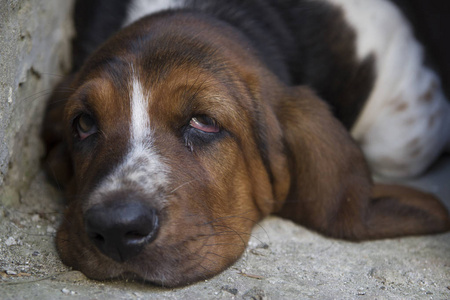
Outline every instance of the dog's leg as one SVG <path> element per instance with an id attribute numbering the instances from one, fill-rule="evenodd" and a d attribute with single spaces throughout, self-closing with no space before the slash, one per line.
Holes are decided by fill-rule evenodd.
<path id="1" fill-rule="evenodd" d="M 375 59 L 376 79 L 363 109 L 351 130 L 352 136 L 358 141 L 373 171 L 382 176 L 406 178 L 419 175 L 425 171 L 446 148 L 450 148 L 450 104 L 443 90 L 443 85 L 436 71 L 431 68 L 424 48 L 417 38 L 410 23 L 393 1 L 380 0 L 363 3 L 357 0 L 326 0 L 344 10 L 347 23 L 355 30 L 356 49 L 360 61 L 374 54 Z"/>
<path id="2" fill-rule="evenodd" d="M 409 177 L 421 174 L 430 166 L 443 151 L 450 151 L 450 104 L 439 87 L 435 86 L 431 82 L 427 92 L 420 97 L 411 98 L 401 97 L 391 102 L 386 98 L 386 105 L 381 107 L 377 110 L 370 111 L 371 116 L 376 116 L 372 121 L 361 119 L 361 124 L 367 121 L 367 130 L 363 133 L 352 133 L 360 144 L 373 170 L 378 174 L 393 177 Z M 361 127 L 356 126 L 356 130 Z"/>

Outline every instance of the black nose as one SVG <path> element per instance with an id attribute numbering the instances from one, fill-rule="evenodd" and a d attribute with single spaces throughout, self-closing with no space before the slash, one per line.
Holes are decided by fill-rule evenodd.
<path id="1" fill-rule="evenodd" d="M 141 252 L 145 245 L 153 241 L 156 237 L 159 226 L 159 222 L 158 217 L 154 209 L 139 201 L 121 200 L 115 200 L 104 204 L 96 205 L 88 210 L 85 214 L 84 218 L 86 232 L 92 241 L 101 252 L 118 262 L 122 262 L 134 257 Z"/>

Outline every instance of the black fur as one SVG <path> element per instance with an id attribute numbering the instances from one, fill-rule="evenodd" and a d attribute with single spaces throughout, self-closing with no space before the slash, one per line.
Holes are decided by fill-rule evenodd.
<path id="1" fill-rule="evenodd" d="M 76 35 L 73 45 L 73 71 L 77 71 L 82 65 L 88 56 L 101 44 L 109 37 L 121 28 L 123 22 L 126 16 L 127 8 L 132 0 L 77 0 L 75 5 L 74 16 Z"/>
<path id="2" fill-rule="evenodd" d="M 346 22 L 343 14 L 340 9 L 322 1 L 294 0 L 227 0 L 186 0 L 185 9 L 202 13 L 232 25 L 245 35 L 259 53 L 260 58 L 267 64 L 268 68 L 287 84 L 294 85 L 306 84 L 315 89 L 318 94 L 331 105 L 335 115 L 349 130 L 354 124 L 368 97 L 376 76 L 374 65 L 375 57 L 369 56 L 365 61 L 358 61 L 355 49 L 355 32 Z M 77 4 L 76 15 L 77 39 L 75 45 L 78 50 L 75 54 L 75 70 L 79 68 L 89 53 L 120 28 L 126 16 L 126 10 L 132 1 L 79 0 Z M 450 60 L 438 47 L 433 47 L 439 62 L 435 62 L 439 71 L 444 75 L 444 82 L 449 80 L 447 71 Z M 410 16 L 424 5 L 414 0 L 393 0 Z M 436 25 L 447 21 L 429 22 L 429 29 L 435 29 Z M 436 44 L 436 36 L 430 36 L 431 44 Z M 421 13 L 420 19 L 425 18 L 427 13 Z M 419 36 L 428 36 L 429 30 Z"/>
<path id="3" fill-rule="evenodd" d="M 401 9 L 412 25 L 417 39 L 423 44 L 426 50 L 428 62 L 431 67 L 439 73 L 447 100 L 450 100 L 450 40 L 449 36 L 450 28 L 450 2 L 447 0 L 434 0 L 430 1 L 418 0 L 391 0 Z"/>

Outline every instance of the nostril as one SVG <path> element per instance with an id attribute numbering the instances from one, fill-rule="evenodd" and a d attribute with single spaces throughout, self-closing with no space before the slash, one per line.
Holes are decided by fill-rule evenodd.
<path id="1" fill-rule="evenodd" d="M 156 237 L 159 226 L 158 221 L 158 217 L 153 210 L 151 214 L 146 214 L 146 218 L 137 221 L 130 224 L 129 228 L 132 229 L 123 234 L 123 241 L 125 244 L 134 245 L 145 244 L 153 241 Z"/>
<path id="2" fill-rule="evenodd" d="M 101 252 L 117 261 L 124 261 L 133 257 L 140 253 L 146 244 L 150 243 L 156 238 L 159 227 L 159 220 L 155 210 L 139 201 L 111 201 L 106 204 L 97 205 L 89 209 L 85 214 L 84 219 L 86 232 L 91 241 Z"/>
<path id="3" fill-rule="evenodd" d="M 94 241 L 99 242 L 101 243 L 105 242 L 105 238 L 100 234 L 93 232 L 88 232 L 88 235 L 91 240 L 96 240 Z"/>

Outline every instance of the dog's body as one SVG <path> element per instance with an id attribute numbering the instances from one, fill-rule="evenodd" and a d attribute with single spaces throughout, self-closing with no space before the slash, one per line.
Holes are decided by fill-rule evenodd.
<path id="1" fill-rule="evenodd" d="M 358 240 L 448 231 L 450 224 L 447 211 L 434 197 L 409 188 L 374 184 L 362 153 L 350 136 L 347 129 L 361 145 L 375 172 L 393 176 L 410 176 L 422 172 L 450 143 L 450 108 L 442 90 L 440 78 L 424 62 L 424 53 L 406 20 L 395 6 L 385 0 L 211 1 L 80 1 L 78 5 L 78 37 L 75 66 L 76 75 L 69 77 L 71 89 L 67 94 L 68 100 L 48 114 L 44 134 L 48 144 L 52 144 L 48 160 L 51 166 L 57 166 L 56 179 L 66 181 L 71 199 L 56 241 L 63 260 L 94 278 L 102 279 L 128 275 L 168 286 L 182 285 L 217 274 L 236 260 L 245 248 L 252 226 L 263 217 L 275 212 L 329 236 Z M 63 132 L 52 126 L 53 118 L 61 116 L 59 109 L 64 109 Z M 87 21 L 81 18 L 84 8 L 91 12 Z M 331 105 L 333 116 L 318 95 Z M 103 43 L 115 31 L 129 24 L 107 41 Z M 108 18 L 97 16 L 102 11 Z M 150 13 L 158 13 L 136 21 Z M 170 7 L 176 9 L 159 12 Z"/>

